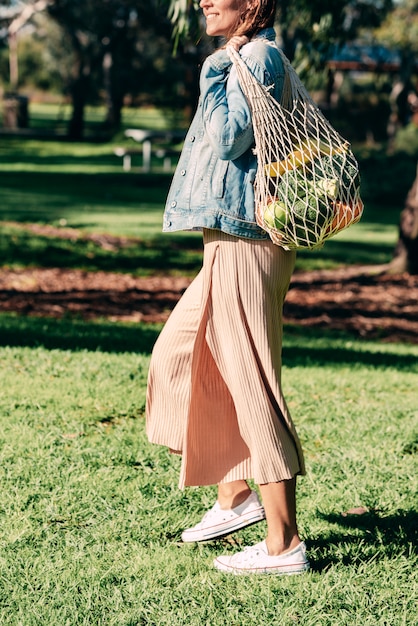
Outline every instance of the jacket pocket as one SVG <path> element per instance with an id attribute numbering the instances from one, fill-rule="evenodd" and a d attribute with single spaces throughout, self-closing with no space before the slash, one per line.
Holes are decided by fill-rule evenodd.
<path id="1" fill-rule="evenodd" d="M 217 159 L 216 165 L 213 172 L 212 179 L 212 192 L 215 198 L 223 198 L 225 193 L 226 180 L 229 164 L 229 160 L 223 160 Z"/>

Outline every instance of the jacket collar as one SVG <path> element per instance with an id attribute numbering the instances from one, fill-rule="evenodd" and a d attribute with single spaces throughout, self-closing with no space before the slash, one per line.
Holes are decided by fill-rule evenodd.
<path id="1" fill-rule="evenodd" d="M 266 39 L 270 41 L 274 41 L 276 38 L 276 34 L 274 28 L 271 27 L 260 30 L 257 34 L 252 37 L 252 40 L 261 39 Z"/>

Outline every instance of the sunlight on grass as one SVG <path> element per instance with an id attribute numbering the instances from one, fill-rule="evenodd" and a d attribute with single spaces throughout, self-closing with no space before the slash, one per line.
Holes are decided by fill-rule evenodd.
<path id="1" fill-rule="evenodd" d="M 365 220 L 354 225 L 348 229 L 342 231 L 335 237 L 335 241 L 353 242 L 353 244 L 360 243 L 366 243 L 372 247 L 381 244 L 388 244 L 395 245 L 398 237 L 398 225 L 399 215 L 398 211 L 392 210 L 389 212 L 392 214 L 394 223 L 389 223 L 377 225 L 373 225 L 374 238 L 371 241 L 371 224 Z"/>
<path id="2" fill-rule="evenodd" d="M 2 382 L 0 393 L 2 504 L 0 619 L 3 626 L 72 624 L 179 626 L 226 625 L 237 626 L 302 624 L 306 626 L 405 626 L 414 623 L 417 594 L 414 574 L 416 567 L 416 471 L 417 419 L 414 383 L 417 374 L 418 347 L 357 341 L 336 333 L 309 332 L 308 336 L 294 329 L 285 334 L 283 388 L 305 448 L 308 475 L 299 481 L 298 500 L 300 531 L 307 543 L 313 571 L 298 577 L 238 577 L 223 575 L 212 568 L 213 557 L 262 540 L 266 531 L 265 522 L 233 534 L 233 539 L 186 545 L 180 542 L 181 529 L 196 522 L 214 499 L 214 488 L 177 490 L 179 459 L 147 441 L 143 419 L 149 351 L 158 331 L 142 325 L 28 320 L 16 335 L 21 347 L 1 346 Z M 366 507 L 364 515 L 342 515 L 356 505 Z M 1 337 L 7 340 L 7 316 L 0 316 Z"/>
<path id="3" fill-rule="evenodd" d="M 171 121 L 166 112 L 150 107 L 148 108 L 123 108 L 122 113 L 123 126 L 128 127 L 135 127 L 160 129 L 170 127 Z M 71 105 L 66 103 L 58 104 L 51 104 L 32 102 L 30 104 L 30 114 L 31 126 L 35 127 L 41 122 L 48 122 L 50 125 L 57 124 L 67 123 L 70 118 L 72 109 Z M 106 111 L 104 107 L 86 106 L 85 119 L 87 125 L 94 123 L 102 123 L 106 115 Z"/>
<path id="4" fill-rule="evenodd" d="M 87 232 L 108 232 L 117 235 L 138 237 L 146 239 L 154 235 L 162 229 L 162 223 L 163 207 L 160 205 L 153 207 L 149 204 L 140 203 L 128 214 L 126 207 L 121 206 L 111 213 L 107 212 L 100 213 L 96 207 L 86 207 L 85 212 L 81 215 L 79 214 L 66 220 L 66 225 L 84 229 Z M 94 218 L 92 221 L 92 216 L 88 211 L 94 212 Z M 63 225 L 61 220 L 58 225 Z"/>

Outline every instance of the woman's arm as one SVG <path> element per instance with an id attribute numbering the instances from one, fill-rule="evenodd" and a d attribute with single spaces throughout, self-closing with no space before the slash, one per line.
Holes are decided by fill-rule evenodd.
<path id="1" fill-rule="evenodd" d="M 223 160 L 232 160 L 238 158 L 254 144 L 254 138 L 250 110 L 246 99 L 239 85 L 237 74 L 227 52 L 223 49 L 209 56 L 203 65 L 200 80 L 200 84 L 203 112 L 203 117 L 205 129 L 208 139 L 215 153 Z"/>
<path id="2" fill-rule="evenodd" d="M 204 127 L 211 146 L 220 159 L 227 160 L 233 160 L 239 157 L 254 145 L 254 137 L 250 107 L 240 87 L 236 70 L 226 50 L 222 49 L 208 57 L 203 65 L 200 80 Z M 233 37 L 229 43 L 237 50 L 241 49 L 242 56 L 249 70 L 257 80 L 268 88 L 272 87 L 272 95 L 279 100 L 282 92 L 285 72 L 280 53 L 275 45 L 260 39 L 248 42 L 247 37 Z"/>

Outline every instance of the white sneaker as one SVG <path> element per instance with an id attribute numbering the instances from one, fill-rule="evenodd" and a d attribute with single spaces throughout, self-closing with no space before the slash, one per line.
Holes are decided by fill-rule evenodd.
<path id="1" fill-rule="evenodd" d="M 218 502 L 208 511 L 197 525 L 191 528 L 184 530 L 181 537 L 183 542 L 191 542 L 206 541 L 220 537 L 265 519 L 265 512 L 256 492 L 253 490 L 246 500 L 240 505 L 234 508 L 225 510 L 221 509 Z"/>
<path id="2" fill-rule="evenodd" d="M 309 562 L 306 556 L 306 547 L 303 541 L 294 549 L 278 556 L 269 556 L 266 541 L 259 543 L 231 556 L 221 556 L 216 558 L 213 565 L 219 570 L 235 574 L 263 574 L 286 575 L 297 574 L 309 570 Z"/>

